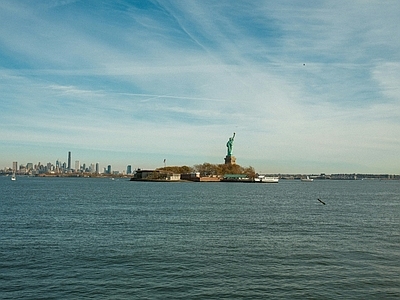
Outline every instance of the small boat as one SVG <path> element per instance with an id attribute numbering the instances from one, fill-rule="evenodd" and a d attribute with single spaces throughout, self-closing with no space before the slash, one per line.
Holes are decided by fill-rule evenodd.
<path id="1" fill-rule="evenodd" d="M 310 178 L 309 177 L 308 175 L 306 178 L 301 178 L 301 181 L 304 182 L 313 182 L 314 179 Z"/>
<path id="2" fill-rule="evenodd" d="M 269 177 L 262 175 L 260 175 L 254 179 L 254 182 L 259 183 L 278 183 L 279 181 L 279 177 Z"/>
<path id="3" fill-rule="evenodd" d="M 16 180 L 16 175 L 14 172 L 11 177 L 11 180 L 14 181 Z"/>

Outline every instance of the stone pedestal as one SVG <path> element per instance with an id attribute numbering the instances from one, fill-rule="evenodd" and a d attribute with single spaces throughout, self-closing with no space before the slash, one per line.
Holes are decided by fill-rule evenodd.
<path id="1" fill-rule="evenodd" d="M 236 163 L 236 157 L 232 156 L 226 156 L 225 159 L 225 164 L 231 165 L 235 165 Z"/>

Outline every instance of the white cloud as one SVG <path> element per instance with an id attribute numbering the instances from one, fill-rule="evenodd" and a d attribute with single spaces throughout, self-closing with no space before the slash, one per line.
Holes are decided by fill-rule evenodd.
<path id="1" fill-rule="evenodd" d="M 385 98 L 396 101 L 400 101 L 400 91 L 399 87 L 400 77 L 400 60 L 395 62 L 383 62 L 377 65 L 375 69 L 373 69 L 373 78 L 377 81 L 382 93 Z"/>

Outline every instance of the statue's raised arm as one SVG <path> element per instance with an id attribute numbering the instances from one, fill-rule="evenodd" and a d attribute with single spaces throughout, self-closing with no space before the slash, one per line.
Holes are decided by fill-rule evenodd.
<path id="1" fill-rule="evenodd" d="M 235 132 L 234 132 L 232 137 L 230 137 L 226 145 L 227 147 L 227 156 L 231 156 L 232 155 L 233 145 L 235 134 Z"/>

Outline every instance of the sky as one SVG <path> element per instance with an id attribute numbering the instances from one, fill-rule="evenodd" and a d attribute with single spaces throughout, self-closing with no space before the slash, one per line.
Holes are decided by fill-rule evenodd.
<path id="1" fill-rule="evenodd" d="M 233 154 L 241 167 L 253 166 L 258 173 L 369 173 L 400 174 L 400 0 L 329 0 L 235 1 L 187 0 L 183 1 L 67 0 L 1 0 L 0 8 L 0 168 L 11 167 L 14 160 L 19 164 L 67 161 L 68 150 L 72 152 L 72 161 L 89 164 L 98 162 L 102 168 L 111 163 L 114 170 L 124 170 L 129 163 L 133 169 L 162 167 L 164 159 L 171 166 L 192 165 L 205 163 L 222 164 L 227 153 L 226 143 L 235 131 Z"/>

